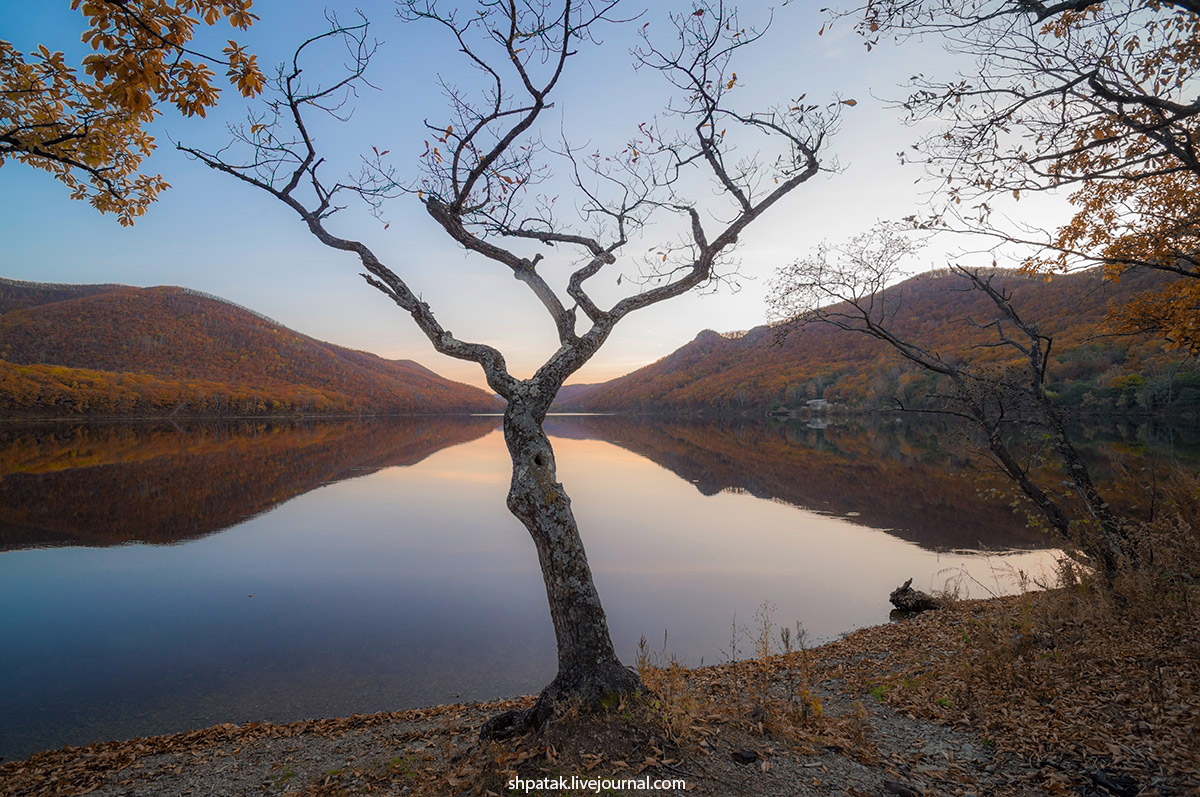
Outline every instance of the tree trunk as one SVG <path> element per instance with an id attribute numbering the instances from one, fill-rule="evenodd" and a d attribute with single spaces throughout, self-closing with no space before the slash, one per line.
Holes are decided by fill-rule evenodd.
<path id="1" fill-rule="evenodd" d="M 1128 539 L 1126 532 L 1098 493 L 1085 466 L 1067 437 L 1060 421 L 1053 414 L 1044 414 L 1043 420 L 1050 426 L 1056 448 L 1063 460 L 1065 469 L 1086 507 L 1093 516 L 1096 528 L 1073 525 L 1060 506 L 1033 482 L 1005 445 L 995 430 L 989 437 L 989 448 L 1008 476 L 1014 480 L 1022 491 L 1042 512 L 1050 524 L 1064 539 L 1075 541 L 1090 558 L 1099 571 L 1107 577 L 1115 573 L 1122 555 L 1127 553 Z"/>
<path id="2" fill-rule="evenodd" d="M 1135 560 L 1137 552 L 1127 529 L 1100 494 L 1091 478 L 1088 470 L 1066 433 L 1061 417 L 1042 391 L 1038 397 L 1042 407 L 1042 412 L 1054 438 L 1055 445 L 1063 461 L 1066 473 L 1089 513 L 1096 527 L 1081 529 L 1083 549 L 1089 552 L 1107 574 L 1114 574 L 1123 555 Z"/>
<path id="3" fill-rule="evenodd" d="M 621 696 L 642 690 L 639 677 L 621 664 L 614 651 L 606 619 L 592 576 L 569 498 L 556 477 L 554 454 L 541 423 L 545 412 L 530 408 L 520 399 L 510 401 L 504 416 L 504 434 L 514 468 L 507 504 L 511 512 L 525 524 L 536 547 L 557 642 L 558 672 L 553 681 L 542 691 L 536 708 L 524 715 L 503 715 L 490 721 L 481 733 L 490 738 L 503 738 L 537 726 L 553 713 L 557 704 L 575 701 L 596 709 L 611 704 Z"/>
<path id="4" fill-rule="evenodd" d="M 1070 521 L 1059 505 L 1035 484 L 1005 444 L 998 429 L 992 429 L 988 436 L 988 447 L 1005 472 L 1018 486 L 1025 495 L 1040 509 L 1052 528 L 1065 540 L 1070 540 Z"/>

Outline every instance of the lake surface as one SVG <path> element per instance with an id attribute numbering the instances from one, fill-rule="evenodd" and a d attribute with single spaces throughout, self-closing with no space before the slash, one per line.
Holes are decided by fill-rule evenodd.
<path id="1" fill-rule="evenodd" d="M 228 721 L 286 721 L 531 693 L 554 675 L 553 636 L 533 544 L 503 506 L 510 471 L 497 417 L 376 421 L 0 426 L 0 756 L 10 760 L 45 748 L 197 728 Z M 592 416 L 555 416 L 547 423 L 621 657 L 631 664 L 642 635 L 692 664 L 727 660 L 751 646 L 730 628 L 750 625 L 766 601 L 777 624 L 801 623 L 815 641 L 888 619 L 887 593 L 908 578 L 927 590 L 953 580 L 972 596 L 1012 591 L 1016 572 L 1047 573 L 1053 554 L 1049 542 L 1004 504 L 979 501 L 990 482 L 953 451 L 952 430 L 898 423 L 813 429 L 799 424 L 667 422 Z M 1116 428 L 1092 434 L 1094 459 L 1120 449 L 1145 458 L 1147 432 Z M 1166 445 L 1167 457 L 1193 456 L 1194 444 Z"/>

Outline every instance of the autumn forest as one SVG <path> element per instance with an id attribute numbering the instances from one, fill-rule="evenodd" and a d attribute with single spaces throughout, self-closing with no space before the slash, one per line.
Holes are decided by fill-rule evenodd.
<path id="1" fill-rule="evenodd" d="M 186 289 L 34 284 L 0 280 L 0 409 L 22 417 L 353 415 L 363 414 L 496 412 L 500 404 L 475 388 L 450 382 L 411 361 L 391 361 L 313 340 L 245 309 Z M 804 409 L 812 399 L 826 399 L 840 412 L 879 411 L 904 405 L 924 409 L 933 406 L 942 387 L 938 376 L 918 369 L 881 343 L 831 327 L 811 327 L 791 335 L 783 326 L 763 326 L 734 336 L 707 331 L 666 358 L 607 383 L 567 387 L 557 402 L 562 409 L 659 414 L 743 414 Z M 1165 279 L 1150 272 L 1110 283 L 1093 271 L 1045 281 L 1013 273 L 1000 276 L 1017 305 L 1055 341 L 1047 385 L 1057 401 L 1075 416 L 1200 417 L 1200 369 L 1194 360 L 1149 338 L 1117 334 L 1105 326 L 1114 309 L 1160 288 Z M 951 274 L 918 276 L 888 289 L 890 297 L 906 306 L 902 332 L 949 356 L 1002 364 L 1009 355 L 987 345 L 988 330 L 971 321 L 988 317 L 987 301 Z"/>
<path id="2" fill-rule="evenodd" d="M 483 412 L 496 411 L 500 405 L 481 390 L 445 380 L 412 361 L 393 361 L 317 341 L 227 302 L 179 288 L 140 289 L 121 286 L 60 286 L 0 280 L 0 411 L 13 416 L 255 416 L 260 415 Z"/>

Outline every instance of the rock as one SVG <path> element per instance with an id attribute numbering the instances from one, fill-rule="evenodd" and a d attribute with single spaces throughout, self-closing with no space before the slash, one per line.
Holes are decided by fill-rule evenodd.
<path id="1" fill-rule="evenodd" d="M 902 797 L 921 797 L 921 792 L 905 784 L 889 780 L 884 780 L 883 785 L 885 792 Z"/>
<path id="2" fill-rule="evenodd" d="M 1136 779 L 1125 775 L 1102 770 L 1088 772 L 1088 777 L 1097 785 L 1103 788 L 1110 794 L 1120 797 L 1134 797 L 1141 793 L 1140 785 Z"/>
<path id="3" fill-rule="evenodd" d="M 757 761 L 759 757 L 757 752 L 752 750 L 734 751 L 731 756 L 736 763 L 743 764 L 752 764 Z"/>
<path id="4" fill-rule="evenodd" d="M 891 593 L 889 599 L 896 609 L 905 612 L 913 613 L 942 608 L 937 599 L 926 593 L 911 588 L 912 579 L 911 578 Z"/>

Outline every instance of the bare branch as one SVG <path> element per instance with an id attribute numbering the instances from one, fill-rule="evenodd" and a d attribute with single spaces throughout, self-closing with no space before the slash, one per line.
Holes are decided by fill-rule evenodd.
<path id="1" fill-rule="evenodd" d="M 1046 393 L 1045 384 L 1052 341 L 1018 313 L 1007 293 L 995 284 L 997 273 L 952 266 L 947 276 L 960 279 L 985 296 L 998 316 L 989 323 L 970 322 L 996 331 L 999 340 L 992 345 L 1011 348 L 1022 356 L 1015 364 L 988 365 L 951 357 L 924 346 L 903 333 L 895 318 L 903 287 L 891 284 L 902 276 L 901 264 L 918 249 L 919 243 L 882 224 L 839 248 L 823 245 L 814 255 L 781 269 L 773 287 L 772 314 L 782 321 L 780 335 L 805 324 L 822 323 L 877 339 L 920 368 L 943 376 L 954 389 L 939 398 L 946 403 L 936 409 L 970 420 L 994 459 L 1064 538 L 1071 538 L 1073 524 L 1059 503 L 1033 481 L 1001 431 L 1011 423 L 1033 424 L 1046 428 L 1065 469 L 1091 518 L 1102 531 L 1099 542 L 1088 548 L 1088 553 L 1109 574 L 1122 556 L 1131 553 L 1127 531 L 1109 509 L 1065 431 L 1061 416 Z M 1022 333 L 1014 339 L 1005 332 L 1005 324 Z"/>
<path id="2" fill-rule="evenodd" d="M 330 106 L 325 101 L 341 92 L 354 89 L 362 80 L 376 46 L 367 44 L 365 19 L 361 24 L 335 28 L 303 42 L 295 51 L 291 72 L 279 80 L 270 107 L 272 117 L 269 123 L 254 122 L 247 128 L 235 129 L 235 140 L 251 147 L 252 159 L 239 164 L 227 160 L 222 150 L 214 153 L 178 144 L 177 148 L 213 168 L 268 193 L 295 211 L 318 240 L 331 248 L 356 254 L 366 271 L 365 280 L 409 313 L 439 353 L 480 364 L 490 386 L 504 397 L 511 396 L 516 382 L 507 372 L 503 356 L 489 345 L 463 342 L 439 324 L 428 304 L 420 300 L 400 277 L 388 267 L 362 242 L 341 238 L 329 232 L 323 221 L 337 209 L 331 203 L 332 197 L 349 186 L 339 183 L 327 188 L 317 173 L 322 163 L 307 127 L 305 113 L 311 109 L 334 114 L 340 103 Z M 308 88 L 301 80 L 300 60 L 306 50 L 322 41 L 344 40 L 353 56 L 348 74 L 325 88 Z M 310 185 L 315 199 L 309 204 L 297 196 L 297 190 L 305 178 Z M 280 133 L 285 119 L 291 119 L 295 135 L 284 138 Z M 294 164 L 285 174 L 279 171 L 282 164 Z"/>

